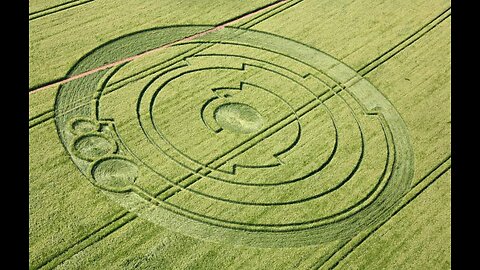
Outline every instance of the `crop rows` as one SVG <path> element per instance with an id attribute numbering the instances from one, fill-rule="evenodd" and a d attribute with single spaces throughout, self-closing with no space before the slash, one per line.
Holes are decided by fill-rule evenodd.
<path id="1" fill-rule="evenodd" d="M 49 15 L 73 8 L 93 1 L 95 0 L 72 0 L 70 1 L 64 2 L 64 3 L 52 6 L 51 7 L 29 13 L 29 21 L 31 21 Z"/>
<path id="2" fill-rule="evenodd" d="M 401 200 L 401 204 L 396 208 L 393 214 L 389 218 L 378 225 L 369 229 L 351 240 L 339 245 L 339 249 L 335 250 L 331 255 L 324 260 L 320 261 L 314 265 L 313 265 L 311 269 L 318 269 L 322 267 L 325 269 L 332 269 L 363 243 L 366 239 L 374 233 L 416 198 L 444 174 L 451 169 L 451 156 L 448 156 L 440 162 L 431 170 L 419 180 Z"/>

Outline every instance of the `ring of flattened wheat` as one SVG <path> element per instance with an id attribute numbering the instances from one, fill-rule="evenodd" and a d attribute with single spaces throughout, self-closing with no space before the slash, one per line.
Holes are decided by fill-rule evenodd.
<path id="1" fill-rule="evenodd" d="M 173 42 L 172 47 L 188 45 L 208 46 L 226 44 L 273 53 L 307 67 L 320 82 L 324 77 L 335 83 L 329 90 L 335 96 L 340 91 L 362 109 L 361 115 L 369 115 L 380 123 L 387 142 L 387 157 L 388 171 L 384 172 L 373 190 L 352 207 L 326 217 L 283 223 L 274 221 L 259 223 L 219 218 L 206 213 L 196 212 L 179 204 L 160 199 L 150 191 L 136 184 L 137 180 L 143 177 L 142 170 L 150 170 L 172 187 L 195 196 L 205 197 L 209 201 L 258 207 L 272 208 L 280 205 L 299 204 L 316 199 L 329 192 L 335 192 L 335 188 L 313 196 L 282 201 L 260 201 L 236 200 L 209 194 L 172 180 L 155 170 L 155 161 L 145 161 L 122 140 L 122 135 L 118 133 L 115 119 L 104 119 L 99 116 L 99 99 L 106 94 L 108 80 L 121 68 L 117 67 L 105 69 L 62 85 L 57 94 L 55 105 L 55 121 L 60 139 L 72 160 L 82 173 L 108 196 L 128 209 L 153 222 L 179 232 L 207 240 L 254 246 L 298 246 L 350 238 L 359 232 L 388 218 L 401 197 L 407 192 L 413 173 L 413 154 L 405 124 L 393 105 L 370 83 L 351 68 L 329 55 L 316 49 L 286 38 L 264 32 L 228 27 L 190 40 L 181 38 L 207 30 L 211 26 L 172 26 L 145 30 L 117 38 L 93 50 L 77 62 L 69 72 L 68 76 L 76 75 L 114 61 L 134 56 Z M 145 138 L 156 144 L 159 137 L 163 144 L 154 146 L 165 155 L 172 153 L 170 158 L 189 170 L 192 175 L 231 185 L 241 185 L 254 188 L 259 186 L 277 188 L 308 180 L 325 166 L 320 165 L 295 178 L 270 182 L 261 180 L 251 182 L 239 181 L 239 176 L 204 163 L 199 167 L 191 166 L 196 160 L 175 148 L 175 144 L 168 141 L 155 121 L 149 121 L 152 128 Z M 219 102 L 217 109 L 212 109 L 210 120 L 199 113 L 199 118 L 214 135 L 222 130 L 244 134 L 260 131 L 266 120 L 255 107 L 243 102 Z M 144 115 L 148 114 L 152 117 L 154 104 L 161 104 L 158 97 L 167 82 L 149 90 L 147 85 L 142 91 L 143 95 L 151 91 L 150 97 L 143 104 L 141 96 L 136 106 L 139 124 L 145 123 Z M 292 69 L 269 62 L 257 67 L 302 84 L 302 74 L 293 75 Z M 283 100 L 297 115 L 301 110 L 291 105 L 291 101 L 272 90 L 245 80 L 239 87 L 256 87 L 253 93 L 263 93 Z M 227 88 L 218 88 L 217 95 L 210 97 L 202 108 L 207 112 L 208 106 L 224 98 L 230 98 L 230 94 L 222 96 L 218 94 Z M 292 117 L 292 123 L 298 123 L 297 133 L 293 132 L 295 140 L 282 153 L 294 148 L 296 140 L 301 137 L 299 115 Z M 240 60 L 253 66 L 263 60 L 257 59 Z M 335 126 L 335 115 L 325 106 L 326 111 Z M 164 76 L 157 76 L 156 80 L 167 80 L 169 72 L 164 72 Z M 264 167 L 274 170 L 284 165 L 273 164 Z M 223 54 L 223 58 L 238 59 L 238 55 Z M 264 168 L 260 166 L 234 164 L 246 168 Z M 323 164 L 328 164 L 334 154 L 326 158 Z M 335 153 L 336 143 L 332 145 L 331 153 Z M 157 81 L 151 80 L 150 87 Z M 312 91 L 312 97 L 319 99 Z M 359 117 L 352 109 L 354 117 Z M 354 168 L 349 177 L 355 174 Z M 305 88 L 308 92 L 311 86 Z"/>

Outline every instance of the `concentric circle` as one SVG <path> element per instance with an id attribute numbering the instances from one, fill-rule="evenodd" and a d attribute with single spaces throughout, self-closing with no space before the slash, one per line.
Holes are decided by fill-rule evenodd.
<path id="1" fill-rule="evenodd" d="M 64 85 L 59 90 L 55 104 L 56 123 L 60 137 L 79 169 L 111 198 L 147 220 L 176 231 L 206 240 L 256 246 L 300 246 L 350 238 L 365 229 L 385 220 L 408 189 L 413 172 L 413 156 L 404 122 L 390 102 L 370 83 L 342 62 L 318 50 L 288 39 L 267 33 L 228 27 L 222 30 L 173 44 L 164 50 L 115 68 L 98 72 Z M 136 40 L 143 51 L 179 40 L 179 34 L 203 32 L 209 26 L 174 26 L 150 29 L 121 37 L 90 52 L 71 69 L 70 75 L 95 67 L 96 60 L 110 56 L 112 61 L 138 54 L 141 48 L 124 46 L 124 42 Z M 78 100 L 90 94 L 93 102 L 84 106 L 78 106 Z M 115 138 L 118 149 L 113 153 L 107 138 Z M 98 134 L 92 138 L 89 132 Z"/>

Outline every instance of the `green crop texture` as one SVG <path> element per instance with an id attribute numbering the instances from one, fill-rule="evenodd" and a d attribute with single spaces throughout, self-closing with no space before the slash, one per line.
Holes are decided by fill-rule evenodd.
<path id="1" fill-rule="evenodd" d="M 338 1 L 294 0 L 272 1 L 145 1 L 83 0 L 67 1 L 37 0 L 29 2 L 30 45 L 29 122 L 30 157 L 29 202 L 29 269 L 450 269 L 450 2 L 417 0 L 397 1 L 342 0 Z"/>

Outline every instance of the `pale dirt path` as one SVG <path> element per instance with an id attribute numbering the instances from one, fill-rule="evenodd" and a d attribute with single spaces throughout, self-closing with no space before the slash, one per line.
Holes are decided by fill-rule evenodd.
<path id="1" fill-rule="evenodd" d="M 87 76 L 96 72 L 104 70 L 145 56 L 163 49 L 169 48 L 173 45 L 183 42 L 192 40 L 199 37 L 203 36 L 209 33 L 221 30 L 227 26 L 234 24 L 242 20 L 282 4 L 291 0 L 281 0 L 267 5 L 255 11 L 251 12 L 212 28 L 195 34 L 172 42 L 163 45 L 154 49 L 146 51 L 140 54 L 119 60 L 82 73 L 65 79 L 51 84 L 46 85 L 31 91 L 29 91 L 29 95 L 40 91 L 50 87 L 60 85 L 83 77 Z"/>

